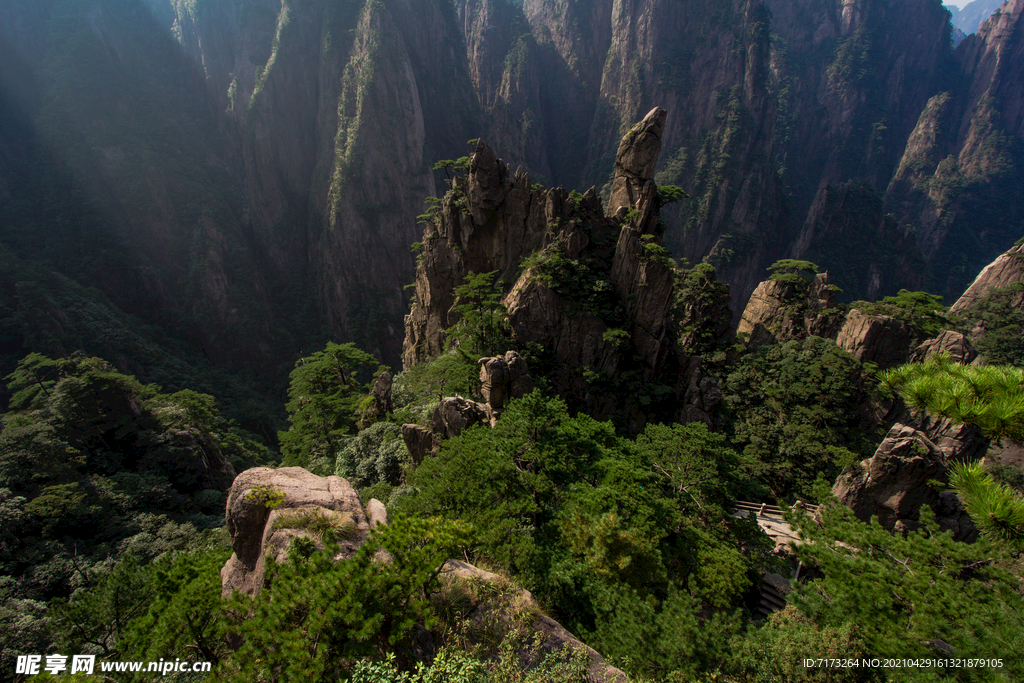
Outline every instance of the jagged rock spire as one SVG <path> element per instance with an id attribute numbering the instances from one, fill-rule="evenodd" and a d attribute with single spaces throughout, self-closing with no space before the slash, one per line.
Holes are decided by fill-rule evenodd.
<path id="1" fill-rule="evenodd" d="M 623 137 L 617 152 L 615 164 L 615 175 L 606 214 L 612 216 L 620 207 L 635 208 L 647 182 L 653 180 L 654 172 L 661 149 L 661 140 L 667 113 L 663 108 L 655 107 Z"/>

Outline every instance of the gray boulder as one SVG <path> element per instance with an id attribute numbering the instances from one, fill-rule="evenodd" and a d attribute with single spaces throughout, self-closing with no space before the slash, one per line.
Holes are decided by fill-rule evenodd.
<path id="1" fill-rule="evenodd" d="M 485 405 L 458 396 L 443 398 L 435 410 L 432 420 L 432 432 L 442 438 L 454 438 L 458 436 L 467 428 L 481 422 L 489 422 L 487 409 Z"/>
<path id="2" fill-rule="evenodd" d="M 837 345 L 850 353 L 860 362 L 872 362 L 882 369 L 905 363 L 911 349 L 915 347 L 920 340 L 917 332 L 907 324 L 889 316 L 868 314 L 853 308 L 848 313 L 836 339 Z"/>
<path id="3" fill-rule="evenodd" d="M 833 485 L 833 492 L 841 503 L 852 509 L 858 518 L 864 521 L 876 516 L 882 526 L 892 531 L 905 532 L 918 528 L 921 507 L 927 504 L 935 513 L 940 527 L 952 530 L 958 540 L 970 541 L 976 537 L 976 531 L 956 497 L 933 487 L 930 481 L 946 482 L 948 468 L 942 452 L 923 432 L 907 425 L 895 424 L 872 457 L 844 470 Z"/>
<path id="4" fill-rule="evenodd" d="M 973 346 L 965 335 L 951 330 L 945 330 L 938 337 L 924 341 L 912 351 L 909 357 L 909 362 L 923 362 L 935 355 L 941 353 L 950 357 L 954 362 L 966 365 L 972 363 L 978 356 L 978 352 Z"/>
<path id="5" fill-rule="evenodd" d="M 366 538 L 370 528 L 357 492 L 346 480 L 336 476 L 319 477 L 302 468 L 290 467 L 278 469 L 252 468 L 238 475 L 231 487 L 226 506 L 226 525 L 232 541 L 233 554 L 221 570 L 222 590 L 225 597 L 236 591 L 254 595 L 262 588 L 264 582 L 266 557 L 283 562 L 292 539 L 298 537 L 309 537 L 321 547 L 323 542 L 296 520 L 306 515 L 327 516 L 343 533 L 337 559 L 351 557 Z M 279 505 L 268 507 L 266 492 L 283 497 Z"/>

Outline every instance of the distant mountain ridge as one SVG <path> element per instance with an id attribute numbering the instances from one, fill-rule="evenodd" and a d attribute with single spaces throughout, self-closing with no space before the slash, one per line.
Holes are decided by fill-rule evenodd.
<path id="1" fill-rule="evenodd" d="M 772 262 L 796 257 L 818 263 L 849 298 L 876 298 L 905 288 L 958 297 L 977 272 L 1024 233 L 1021 71 L 1024 0 L 1014 0 L 954 51 L 949 16 L 937 0 L 598 0 L 380 0 L 177 0 L 9 0 L 0 5 L 0 241 L 19 258 L 39 263 L 104 294 L 112 305 L 190 340 L 194 349 L 217 363 L 271 375 L 330 338 L 354 342 L 396 365 L 402 353 L 403 324 L 416 262 L 407 245 L 420 239 L 424 197 L 441 194 L 445 174 L 432 170 L 435 161 L 468 155 L 467 140 L 481 138 L 514 169 L 520 165 L 534 183 L 608 195 L 617 146 L 630 125 L 656 106 L 668 111 L 655 181 L 689 193 L 663 212 L 665 247 L 691 264 L 710 261 L 732 293 L 732 311 L 739 311 Z M 36 344 L 22 318 L 50 308 L 32 301 L 19 276 L 0 274 L 0 314 L 12 354 Z M 68 331 L 55 310 L 53 329 Z"/>
<path id="2" fill-rule="evenodd" d="M 952 16 L 951 20 L 954 26 L 962 30 L 964 34 L 969 35 L 977 32 L 983 22 L 989 18 L 997 9 L 1004 4 L 1003 0 L 974 0 L 961 9 L 951 5 L 946 6 Z"/>

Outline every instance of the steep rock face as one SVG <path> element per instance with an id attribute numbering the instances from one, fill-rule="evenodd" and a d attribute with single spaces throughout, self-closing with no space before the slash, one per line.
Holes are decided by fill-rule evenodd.
<path id="1" fill-rule="evenodd" d="M 868 296 L 913 281 L 919 266 L 916 255 L 893 259 L 891 252 L 902 248 L 916 253 L 916 245 L 880 210 L 882 197 L 904 146 L 929 98 L 939 92 L 952 63 L 947 12 L 929 0 L 893 4 L 879 0 L 730 2 L 647 0 L 629 3 L 595 2 L 582 9 L 576 3 L 535 1 L 523 5 L 536 41 L 575 83 L 594 83 L 595 65 L 601 64 L 600 96 L 594 106 L 580 102 L 583 117 L 592 117 L 582 184 L 604 184 L 619 134 L 639 114 L 655 104 L 675 113 L 665 129 L 658 182 L 678 184 L 690 193 L 692 199 L 666 211 L 666 245 L 692 263 L 708 257 L 731 288 L 733 309 L 738 310 L 771 262 L 783 256 L 805 257 L 826 264 L 847 288 Z M 865 183 L 876 210 L 862 211 L 860 196 L 844 198 L 834 188 Z M 851 252 L 860 258 L 840 273 Z M 863 240 L 866 230 L 878 235 L 877 239 Z"/>
<path id="2" fill-rule="evenodd" d="M 1024 203 L 1014 189 L 1024 182 L 1024 161 L 1019 142 L 1024 132 L 1024 70 L 1024 57 L 1020 37 L 1024 27 L 1024 4 L 1018 0 L 1007 2 L 973 35 L 964 40 L 956 49 L 956 60 L 965 85 L 933 97 L 921 115 L 915 131 L 907 143 L 903 160 L 887 192 L 887 205 L 901 221 L 916 225 L 920 254 L 931 264 L 931 274 L 924 284 L 931 290 L 949 294 L 958 291 L 990 256 L 984 255 L 1007 248 L 1019 235 L 1024 213 Z"/>
<path id="3" fill-rule="evenodd" d="M 967 290 L 949 309 L 962 318 L 968 326 L 973 344 L 983 351 L 983 362 L 1019 364 L 1024 344 L 1024 253 L 1024 246 L 1017 245 L 1001 255 L 983 270 Z"/>
<path id="4" fill-rule="evenodd" d="M 730 284 L 734 311 L 761 278 L 762 269 L 783 254 L 776 245 L 783 239 L 782 209 L 776 166 L 777 101 L 771 96 L 769 10 L 764 2 L 652 1 L 613 4 L 612 35 L 601 83 L 602 105 L 596 110 L 589 147 L 588 182 L 600 182 L 617 128 L 654 103 L 674 113 L 665 127 L 658 183 L 680 185 L 691 197 L 665 212 L 667 247 L 693 264 L 708 256 L 722 279 Z"/>
<path id="5" fill-rule="evenodd" d="M 851 508 L 860 519 L 866 521 L 875 515 L 886 529 L 905 532 L 917 529 L 921 506 L 926 505 L 934 511 L 941 527 L 952 530 L 958 540 L 970 541 L 977 537 L 976 530 L 957 499 L 955 493 L 938 491 L 927 482 L 934 480 L 944 481 L 948 468 L 941 452 L 921 431 L 898 423 L 889 432 L 872 457 L 846 470 L 837 478 L 832 491 L 841 502 Z"/>
<path id="6" fill-rule="evenodd" d="M 406 248 L 416 237 L 415 216 L 421 212 L 423 198 L 434 193 L 431 159 L 455 154 L 477 115 L 456 15 L 442 3 L 413 0 L 391 0 L 386 3 L 343 3 L 270 0 L 248 3 L 238 1 L 175 5 L 174 35 L 206 76 L 207 85 L 236 138 L 243 165 L 246 207 L 265 267 L 313 297 L 336 337 L 351 340 L 387 359 L 397 357 L 400 331 L 395 325 L 406 304 L 401 288 L 414 269 Z"/>
<path id="7" fill-rule="evenodd" d="M 545 120 L 546 113 L 542 100 L 547 75 L 539 58 L 536 44 L 528 29 L 521 5 L 503 0 L 457 0 L 454 4 L 463 31 L 467 61 L 477 100 L 486 121 L 479 131 L 495 146 L 535 176 L 550 178 L 550 136 Z"/>
<path id="8" fill-rule="evenodd" d="M 1014 246 L 982 270 L 970 286 L 958 300 L 950 308 L 951 313 L 966 313 L 975 305 L 996 289 L 1000 289 L 1015 284 L 1024 283 L 1024 246 Z"/>
<path id="9" fill-rule="evenodd" d="M 656 108 L 649 112 L 641 122 L 632 128 L 621 142 L 615 158 L 615 170 L 610 196 L 605 214 L 615 215 L 621 206 L 629 210 L 638 208 L 642 202 L 647 202 L 653 199 L 650 195 L 655 171 L 662 145 L 662 139 L 667 113 L 664 109 Z"/>
<path id="10" fill-rule="evenodd" d="M 204 91 L 202 76 L 182 53 L 168 32 L 167 14 L 126 11 L 109 3 L 5 3 L 0 31 L 0 120 L 1 165 L 14 171 L 1 182 L 12 202 L 0 202 L 1 240 L 20 254 L 45 260 L 66 276 L 102 291 L 122 310 L 190 337 L 214 361 L 244 363 L 265 370 L 280 339 L 273 326 L 266 286 L 256 255 L 249 251 L 241 200 L 236 191 L 238 160 L 219 130 L 215 107 Z M 236 330 L 244 323 L 252 333 L 241 339 Z"/>
<path id="11" fill-rule="evenodd" d="M 656 375 L 670 350 L 669 339 L 671 312 L 674 296 L 674 275 L 671 264 L 662 259 L 650 257 L 649 251 L 658 247 L 656 240 L 661 237 L 657 191 L 653 176 L 661 146 L 661 139 L 667 112 L 656 107 L 625 135 L 617 151 L 611 195 L 607 209 L 608 215 L 627 216 L 629 211 L 635 212 L 635 217 L 626 222 L 619 233 L 611 269 L 611 280 L 624 304 L 628 318 L 633 322 L 632 341 L 644 365 L 643 378 L 648 381 Z"/>
<path id="12" fill-rule="evenodd" d="M 98 0 L 65 17 L 50 14 L 59 3 L 12 0 L 0 8 L 0 75 L 5 97 L 27 110 L 43 144 L 26 152 L 19 129 L 0 111 L 0 197 L 13 197 L 51 178 L 19 186 L 24 160 L 45 149 L 99 201 L 98 222 L 114 225 L 112 230 L 48 228 L 61 214 L 23 221 L 33 210 L 8 221 L 31 234 L 38 223 L 66 253 L 88 252 L 89 272 L 71 275 L 96 284 L 130 312 L 166 311 L 216 359 L 257 364 L 306 346 L 290 334 L 300 320 L 328 320 L 332 335 L 393 358 L 398 355 L 399 317 L 406 304 L 400 289 L 414 270 L 406 245 L 414 240 L 421 199 L 437 191 L 431 161 L 462 156 L 466 138 L 482 134 L 536 179 L 578 188 L 593 184 L 608 201 L 620 137 L 643 113 L 657 106 L 674 112 L 661 133 L 662 151 L 654 171 L 659 184 L 679 184 L 691 198 L 663 210 L 665 245 L 694 264 L 707 257 L 730 288 L 732 310 L 738 313 L 772 261 L 788 255 L 820 262 L 850 295 L 870 297 L 905 287 L 956 295 L 980 266 L 1019 237 L 1022 115 L 1021 0 L 1012 0 L 953 53 L 947 14 L 935 0 L 599 0 L 583 3 L 572 0 L 394 0 L 342 3 L 319 0 L 231 0 L 187 3 L 152 0 L 130 18 Z M 188 110 L 178 131 L 167 117 L 151 127 L 148 112 Z M 71 66 L 67 82 L 48 81 L 62 70 L 31 67 L 43 63 Z M 136 269 L 108 260 L 111 253 L 128 254 Z"/>
<path id="13" fill-rule="evenodd" d="M 423 254 L 416 275 L 416 292 L 412 313 L 406 317 L 403 361 L 406 367 L 440 354 L 444 347 L 444 331 L 454 323 L 449 311 L 454 304 L 454 288 L 460 284 L 468 272 L 499 272 L 499 280 L 511 278 L 521 259 L 542 245 L 547 224 L 561 218 L 565 210 L 564 192 L 533 190 L 529 175 L 514 173 L 480 140 L 472 158 L 466 178 L 458 180 L 446 197 L 439 214 L 427 227 L 423 239 Z"/>
<path id="14" fill-rule="evenodd" d="M 849 311 L 836 338 L 837 345 L 852 354 L 858 361 L 873 363 L 883 369 L 895 366 L 905 362 L 910 352 L 921 340 L 919 334 L 907 324 L 888 316 L 866 314 L 856 309 Z"/>

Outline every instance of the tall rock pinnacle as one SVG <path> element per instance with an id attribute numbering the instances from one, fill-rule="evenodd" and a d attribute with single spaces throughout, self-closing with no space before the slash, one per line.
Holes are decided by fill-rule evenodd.
<path id="1" fill-rule="evenodd" d="M 655 168 L 661 149 L 661 140 L 667 114 L 665 109 L 655 107 L 624 136 L 616 154 L 615 167 L 615 175 L 606 214 L 612 216 L 620 207 L 635 208 L 647 182 L 653 180 Z"/>

